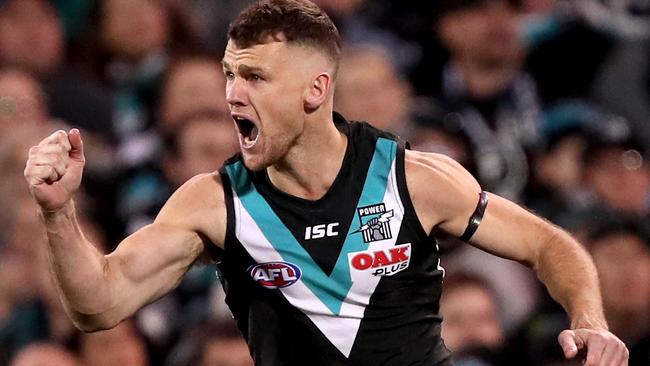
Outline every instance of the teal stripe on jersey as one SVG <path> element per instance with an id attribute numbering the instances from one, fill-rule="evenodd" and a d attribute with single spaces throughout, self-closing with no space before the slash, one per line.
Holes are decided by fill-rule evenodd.
<path id="1" fill-rule="evenodd" d="M 241 161 L 239 161 L 226 167 L 228 175 L 239 198 L 246 210 L 257 224 L 266 238 L 285 261 L 298 265 L 303 272 L 302 281 L 334 314 L 338 314 L 342 300 L 347 294 L 349 287 L 346 283 L 333 283 L 313 260 L 309 254 L 297 241 L 289 229 L 285 226 L 262 196 L 258 193 Z"/>
<path id="2" fill-rule="evenodd" d="M 242 162 L 238 162 L 226 166 L 226 170 L 235 191 L 246 210 L 257 224 L 266 238 L 285 261 L 293 263 L 299 266 L 303 272 L 302 282 L 324 303 L 333 314 L 339 315 L 342 304 L 346 297 L 352 284 L 347 261 L 349 253 L 367 249 L 367 245 L 363 242 L 361 233 L 352 233 L 359 228 L 354 225 L 358 222 L 358 212 L 355 212 L 348 234 L 331 275 L 327 276 L 315 262 L 271 208 L 266 200 L 259 194 Z M 376 144 L 375 150 L 357 207 L 367 206 L 383 202 L 387 186 L 387 182 L 396 153 L 397 146 L 396 142 L 385 138 L 379 138 Z"/>
<path id="3" fill-rule="evenodd" d="M 356 207 L 362 207 L 384 202 L 384 198 L 387 187 L 388 179 L 391 171 L 391 167 L 396 156 L 397 142 L 384 138 L 379 138 L 377 142 L 373 158 L 371 162 L 362 193 Z M 349 290 L 351 283 L 350 271 L 348 263 L 348 253 L 366 250 L 368 246 L 363 240 L 361 231 L 355 234 L 352 234 L 359 229 L 357 222 L 359 224 L 358 210 L 354 215 L 344 244 L 330 277 L 336 282 L 341 282 L 350 283 L 347 288 Z"/>

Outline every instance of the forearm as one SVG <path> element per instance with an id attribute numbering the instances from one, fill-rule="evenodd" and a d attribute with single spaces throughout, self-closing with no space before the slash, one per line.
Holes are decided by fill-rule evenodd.
<path id="1" fill-rule="evenodd" d="M 50 269 L 60 293 L 64 306 L 77 325 L 84 328 L 96 318 L 113 306 L 114 301 L 110 284 L 108 280 L 108 263 L 103 254 L 92 245 L 85 237 L 76 218 L 76 213 L 73 202 L 69 202 L 62 209 L 55 212 L 49 212 L 39 209 L 39 215 L 45 227 L 48 241 L 47 249 L 49 256 Z"/>
<path id="2" fill-rule="evenodd" d="M 556 228 L 548 237 L 545 243 L 540 249 L 535 265 L 535 269 L 539 278 L 546 286 L 552 297 L 561 304 L 570 316 L 572 329 L 587 327 L 592 328 L 607 329 L 607 324 L 604 315 L 599 282 L 596 269 L 591 258 L 581 245 L 565 232 Z"/>

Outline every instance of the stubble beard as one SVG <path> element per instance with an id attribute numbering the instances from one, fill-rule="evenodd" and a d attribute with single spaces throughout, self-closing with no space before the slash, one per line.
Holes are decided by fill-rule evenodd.
<path id="1" fill-rule="evenodd" d="M 275 139 L 271 138 L 265 141 L 264 151 L 255 155 L 255 157 L 250 157 L 246 152 L 242 150 L 242 153 L 244 164 L 248 169 L 255 172 L 264 170 L 271 166 L 281 162 L 288 154 L 291 148 L 296 145 L 299 137 L 299 133 L 295 133 L 290 136 L 284 135 L 280 135 L 280 137 Z"/>

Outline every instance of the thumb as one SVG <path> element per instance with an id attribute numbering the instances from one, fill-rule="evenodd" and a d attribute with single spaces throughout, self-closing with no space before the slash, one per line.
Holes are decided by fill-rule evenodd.
<path id="1" fill-rule="evenodd" d="M 564 354 L 567 359 L 571 359 L 577 355 L 578 351 L 578 346 L 576 343 L 576 335 L 574 331 L 570 330 L 565 330 L 560 333 L 558 337 L 558 341 L 563 350 Z"/>
<path id="2" fill-rule="evenodd" d="M 71 147 L 70 153 L 69 154 L 71 159 L 83 162 L 85 159 L 83 148 L 83 143 L 80 131 L 75 128 L 71 129 L 68 136 Z"/>

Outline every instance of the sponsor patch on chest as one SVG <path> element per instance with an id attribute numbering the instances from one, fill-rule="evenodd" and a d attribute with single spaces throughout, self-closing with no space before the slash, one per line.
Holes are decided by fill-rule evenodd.
<path id="1" fill-rule="evenodd" d="M 373 249 L 364 251 L 348 253 L 348 257 L 351 276 L 353 281 L 361 279 L 369 275 L 378 276 L 391 276 L 404 270 L 409 267 L 411 252 L 411 244 L 408 243 L 382 249 Z"/>

